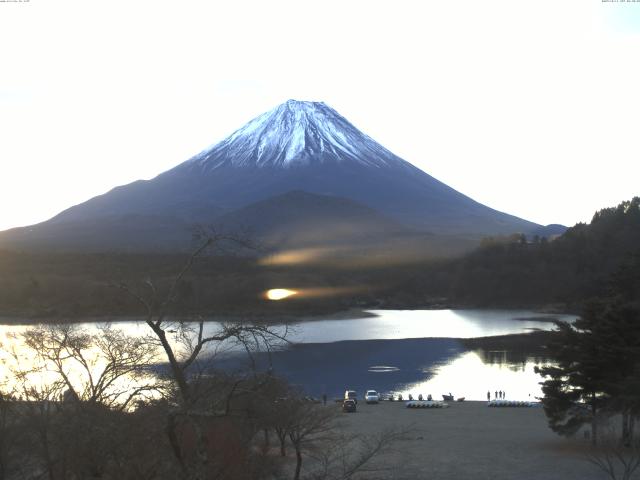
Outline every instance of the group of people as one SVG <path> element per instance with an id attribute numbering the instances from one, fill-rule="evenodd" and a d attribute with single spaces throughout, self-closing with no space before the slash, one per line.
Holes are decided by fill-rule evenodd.
<path id="1" fill-rule="evenodd" d="M 506 393 L 506 392 L 499 390 L 501 391 L 495 391 L 494 394 L 494 400 L 503 399 L 505 399 Z M 491 399 L 491 392 L 489 391 L 487 391 L 487 400 L 490 401 Z"/>

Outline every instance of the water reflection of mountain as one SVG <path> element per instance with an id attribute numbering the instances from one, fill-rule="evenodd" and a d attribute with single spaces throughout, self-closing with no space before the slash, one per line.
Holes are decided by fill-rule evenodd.
<path id="1" fill-rule="evenodd" d="M 486 364 L 513 365 L 532 363 L 546 363 L 550 361 L 550 357 L 545 345 L 549 343 L 552 333 L 547 331 L 533 331 L 529 333 L 504 335 L 462 339 L 461 342 L 467 350 L 472 350 L 478 354 Z"/>
<path id="2" fill-rule="evenodd" d="M 526 364 L 529 363 L 541 364 L 550 362 L 549 357 L 539 353 L 520 350 L 494 350 L 474 349 L 473 351 L 482 359 L 483 363 L 493 365 L 504 365 L 515 370 L 523 370 Z"/>
<path id="3" fill-rule="evenodd" d="M 326 392 L 330 397 L 340 395 L 347 389 L 363 390 L 373 388 L 382 392 L 401 389 L 406 386 L 430 380 L 437 368 L 450 363 L 468 352 L 475 352 L 485 365 L 502 365 L 515 372 L 524 371 L 527 364 L 549 362 L 542 344 L 544 332 L 536 332 L 525 335 L 511 335 L 470 339 L 432 338 L 367 340 L 354 340 L 325 343 L 307 343 L 293 344 L 287 349 L 268 354 L 259 354 L 253 358 L 258 370 L 267 370 L 271 362 L 274 373 L 286 377 L 292 384 L 301 386 L 309 395 L 319 396 Z M 216 358 L 216 367 L 227 370 L 247 369 L 250 365 L 246 356 Z"/>
<path id="4" fill-rule="evenodd" d="M 392 390 L 398 386 L 427 380 L 432 374 L 435 367 L 449 362 L 463 353 L 465 349 L 458 339 L 428 338 L 420 339 L 343 341 L 330 343 L 296 344 L 285 350 L 272 353 L 271 360 L 274 372 L 287 378 L 292 384 L 299 385 L 311 395 L 318 396 L 325 392 L 331 397 L 341 395 L 347 388 L 361 391 L 372 388 L 382 392 Z M 247 360 L 236 358 L 218 359 L 217 367 L 227 369 L 237 369 L 247 365 Z M 261 369 L 267 369 L 269 358 L 265 353 L 256 357 L 256 364 Z"/>

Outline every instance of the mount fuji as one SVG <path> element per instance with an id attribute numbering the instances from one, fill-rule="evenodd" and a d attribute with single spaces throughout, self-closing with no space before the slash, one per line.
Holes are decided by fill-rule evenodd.
<path id="1" fill-rule="evenodd" d="M 141 180 L 119 187 L 66 210 L 46 222 L 0 233 L 0 248 L 104 251 L 109 250 L 180 250 L 188 248 L 191 228 L 197 224 L 221 224 L 254 229 L 258 235 L 284 245 L 302 231 L 305 245 L 330 241 L 352 242 L 362 238 L 382 237 L 451 236 L 478 239 L 485 235 L 538 232 L 541 226 L 483 205 L 444 184 L 391 152 L 360 131 L 325 103 L 290 100 L 254 119 L 219 143 L 150 180 Z M 332 240 L 328 232 L 337 232 Z"/>

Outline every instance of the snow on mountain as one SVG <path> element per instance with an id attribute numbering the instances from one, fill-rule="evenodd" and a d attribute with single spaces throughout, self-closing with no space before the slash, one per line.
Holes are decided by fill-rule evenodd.
<path id="1" fill-rule="evenodd" d="M 0 235 L 0 246 L 79 248 L 82 244 L 97 249 L 144 250 L 148 248 L 172 248 L 189 243 L 177 233 L 180 229 L 187 237 L 189 226 L 196 224 L 212 225 L 219 217 L 236 224 L 255 223 L 273 226 L 274 235 L 286 211 L 288 227 L 280 234 L 292 236 L 290 225 L 299 225 L 306 235 L 313 231 L 339 231 L 344 240 L 344 226 L 351 224 L 364 232 L 363 236 L 373 241 L 381 241 L 381 230 L 398 230 L 391 223 L 410 229 L 401 234 L 411 237 L 409 230 L 443 236 L 454 235 L 476 240 L 485 235 L 529 233 L 541 226 L 488 207 L 455 190 L 397 156 L 360 131 L 334 110 L 323 103 L 290 100 L 252 120 L 223 141 L 150 180 L 138 181 L 118 187 L 62 212 L 47 222 Z M 344 208 L 372 221 L 345 221 Z M 295 203 L 297 208 L 284 208 L 287 201 Z M 376 212 L 365 214 L 363 208 Z M 327 225 L 340 226 L 329 230 Z M 341 204 L 331 198 L 341 198 Z"/>
<path id="2" fill-rule="evenodd" d="M 392 164 L 405 166 L 409 164 L 398 157 L 361 132 L 337 112 L 322 102 L 288 100 L 284 103 L 254 119 L 215 146 L 200 153 L 188 162 L 188 167 L 201 169 L 206 172 L 223 166 L 244 167 L 248 166 L 289 168 L 293 166 L 303 166 L 315 162 L 325 163 L 350 161 L 371 167 L 386 167 Z"/>

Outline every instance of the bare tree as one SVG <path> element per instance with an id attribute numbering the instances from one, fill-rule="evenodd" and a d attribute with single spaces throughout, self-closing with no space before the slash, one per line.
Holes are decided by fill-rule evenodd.
<path id="1" fill-rule="evenodd" d="M 302 467 L 303 453 L 310 450 L 324 440 L 328 440 L 330 434 L 334 431 L 335 427 L 334 421 L 337 415 L 337 410 L 316 405 L 299 402 L 290 405 L 291 410 L 287 427 L 288 436 L 294 449 L 296 457 L 296 463 L 294 475 L 294 480 L 299 480 Z"/>
<path id="2" fill-rule="evenodd" d="M 96 332 L 73 325 L 46 325 L 31 328 L 20 336 L 15 335 L 16 343 L 9 353 L 8 368 L 12 374 L 9 382 L 18 401 L 14 402 L 12 413 L 28 446 L 30 478 L 36 478 L 40 475 L 52 480 L 101 476 L 124 458 L 135 458 L 127 463 L 133 467 L 140 467 L 144 442 L 131 441 L 139 433 L 129 428 L 142 417 L 129 414 L 137 403 L 162 393 L 164 386 L 148 369 L 156 360 L 156 349 L 143 340 L 128 335 L 121 330 L 105 326 L 99 327 Z M 153 431 L 152 425 L 146 425 L 139 431 Z"/>
<path id="3" fill-rule="evenodd" d="M 163 420 L 166 416 L 166 408 L 151 403 L 132 411 L 122 411 L 95 403 L 72 401 L 64 402 L 45 400 L 58 395 L 47 394 L 46 388 L 39 389 L 32 388 L 16 408 L 18 426 L 25 439 L 21 443 L 25 465 L 23 476 L 18 478 L 61 480 L 83 478 L 111 478 L 134 479 L 179 478 L 180 471 L 172 457 L 168 442 L 163 434 Z"/>
<path id="4" fill-rule="evenodd" d="M 385 452 L 392 448 L 394 443 L 404 437 L 411 431 L 408 427 L 403 429 L 388 429 L 373 435 L 362 436 L 352 435 L 335 435 L 330 442 L 326 442 L 323 448 L 313 454 L 317 467 L 310 477 L 314 480 L 348 480 L 362 476 L 369 479 L 375 474 L 380 474 L 389 469 L 388 465 L 376 464 L 375 459 Z M 397 472 L 398 466 L 393 465 L 393 469 Z"/>
<path id="5" fill-rule="evenodd" d="M 91 333 L 74 325 L 42 325 L 26 331 L 23 335 L 24 345 L 32 351 L 33 357 L 29 368 L 18 373 L 18 377 L 23 379 L 22 388 L 29 388 L 28 378 L 30 373 L 53 372 L 56 377 L 50 383 L 58 388 L 60 395 L 65 388 L 67 397 L 90 403 L 100 404 L 107 407 L 125 410 L 137 399 L 148 393 L 155 392 L 164 388 L 147 369 L 157 358 L 155 348 L 142 339 L 130 336 L 122 331 L 106 325 L 98 328 L 98 333 Z"/>
<path id="6" fill-rule="evenodd" d="M 22 433 L 16 420 L 16 403 L 14 399 L 11 395 L 4 393 L 0 389 L 0 480 L 5 480 L 10 478 L 15 471 L 19 469 L 20 460 L 17 458 L 19 455 L 19 446 L 22 435 Z"/>
<path id="7" fill-rule="evenodd" d="M 281 457 L 286 455 L 286 440 L 288 439 L 295 453 L 295 466 L 293 472 L 293 480 L 303 479 L 303 460 L 305 456 L 310 460 L 304 477 L 316 480 L 348 480 L 361 475 L 365 476 L 382 472 L 386 467 L 374 464 L 373 460 L 411 430 L 407 429 L 391 429 L 367 436 L 345 435 L 341 430 L 339 422 L 339 410 L 334 406 L 325 406 L 308 402 L 301 396 L 296 396 L 290 392 L 290 396 L 278 402 L 275 412 L 277 416 L 273 424 L 279 439 Z"/>
<path id="8" fill-rule="evenodd" d="M 65 449 L 66 443 L 56 441 L 56 436 L 58 423 L 56 419 L 56 401 L 60 396 L 61 386 L 59 382 L 44 382 L 38 386 L 28 383 L 25 377 L 16 376 L 22 382 L 16 385 L 20 392 L 18 405 L 14 412 L 17 416 L 17 420 L 22 431 L 31 445 L 29 466 L 34 473 L 36 478 L 39 476 L 51 480 L 56 480 L 63 477 L 66 463 L 62 458 L 60 451 Z"/>
<path id="9" fill-rule="evenodd" d="M 629 439 L 621 439 L 613 427 L 609 427 L 603 435 L 601 432 L 599 446 L 591 448 L 586 457 L 588 461 L 597 467 L 602 471 L 612 480 L 630 480 L 636 471 L 640 466 L 640 439 L 635 438 Z"/>
<path id="10" fill-rule="evenodd" d="M 171 308 L 177 300 L 180 285 L 184 278 L 194 265 L 195 261 L 211 248 L 230 243 L 247 246 L 247 242 L 232 236 L 215 234 L 206 236 L 200 245 L 190 256 L 164 293 L 149 278 L 146 282 L 146 291 L 140 293 L 124 283 L 117 286 L 138 301 L 145 311 L 145 322 L 153 334 L 151 342 L 159 345 L 164 353 L 169 366 L 171 378 L 176 388 L 178 404 L 175 414 L 169 418 L 168 431 L 174 446 L 174 452 L 185 467 L 188 478 L 202 480 L 209 477 L 211 471 L 208 439 L 206 432 L 206 419 L 221 415 L 212 406 L 197 390 L 198 382 L 193 381 L 199 371 L 195 367 L 203 351 L 208 348 L 219 349 L 224 345 L 243 349 L 248 353 L 264 348 L 269 350 L 274 342 L 285 341 L 286 330 L 279 332 L 269 326 L 238 322 L 225 322 L 217 324 L 217 328 L 210 332 L 206 329 L 204 318 L 174 319 L 169 316 Z M 177 416 L 187 420 L 195 435 L 195 450 L 197 461 L 194 465 L 185 463 L 175 433 Z"/>

